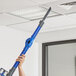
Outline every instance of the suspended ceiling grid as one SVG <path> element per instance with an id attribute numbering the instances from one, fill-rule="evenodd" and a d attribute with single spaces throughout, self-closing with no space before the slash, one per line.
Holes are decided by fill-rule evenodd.
<path id="1" fill-rule="evenodd" d="M 75 10 L 76 6 L 75 5 L 65 6 L 61 4 L 63 4 L 75 1 L 76 0 L 66 0 L 68 1 L 64 0 L 22 0 L 24 1 L 20 0 L 1 0 L 0 5 L 0 26 L 6 26 L 20 30 L 25 31 L 31 32 L 32 31 L 36 28 L 40 20 L 43 17 L 50 6 L 52 7 L 52 9 L 48 17 L 45 22 L 45 24 L 43 28 L 43 32 L 46 31 L 54 30 L 62 27 L 63 29 L 64 27 L 67 28 L 75 27 L 76 21 L 75 22 L 76 16 L 76 8 Z M 47 24 L 47 28 L 46 26 Z"/>

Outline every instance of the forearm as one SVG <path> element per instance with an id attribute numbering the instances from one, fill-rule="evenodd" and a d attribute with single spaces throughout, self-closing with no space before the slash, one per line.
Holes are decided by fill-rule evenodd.
<path id="1" fill-rule="evenodd" d="M 19 76 L 25 76 L 25 74 L 22 68 L 22 66 L 20 67 L 18 67 L 19 72 Z"/>
<path id="2" fill-rule="evenodd" d="M 23 56 L 20 56 L 15 60 L 20 62 L 18 66 L 19 76 L 25 76 L 25 74 L 23 70 L 22 65 L 24 61 L 25 57 L 25 55 L 21 55 Z"/>

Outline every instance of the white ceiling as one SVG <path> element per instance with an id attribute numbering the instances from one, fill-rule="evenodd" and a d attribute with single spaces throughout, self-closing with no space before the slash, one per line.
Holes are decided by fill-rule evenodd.
<path id="1" fill-rule="evenodd" d="M 72 15 L 69 15 L 65 16 L 67 15 L 54 17 L 50 18 L 47 18 L 45 21 L 45 23 L 41 31 L 41 32 L 54 31 L 60 29 L 58 30 L 63 29 L 76 27 L 76 14 L 70 14 Z M 32 21 L 21 24 L 12 25 L 10 26 L 9 24 L 10 27 L 15 28 L 21 30 L 29 32 L 27 31 L 31 32 L 34 31 L 39 23 L 39 20 L 34 20 L 36 21 Z M 28 28 L 28 29 L 27 30 L 27 28 Z"/>
<path id="2" fill-rule="evenodd" d="M 76 26 L 76 5 L 71 6 L 70 10 L 66 5 L 65 7 L 60 4 L 76 1 L 74 0 L 0 0 L 0 26 L 6 26 L 19 30 L 27 32 L 33 32 L 37 26 L 41 18 L 43 17 L 50 6 L 52 7 L 52 11 L 50 12 L 49 16 L 46 20 L 44 25 L 41 31 L 41 32 L 45 32 L 54 30 L 70 28 L 75 28 Z M 29 9 L 30 11 L 27 10 Z M 27 14 L 25 13 L 28 12 Z M 38 9 L 40 10 L 37 10 Z M 38 11 L 35 11 L 36 10 Z"/>
<path id="3" fill-rule="evenodd" d="M 26 21 L 25 22 L 29 21 L 27 20 L 16 17 L 12 16 L 14 15 L 9 15 L 5 13 L 1 14 L 0 15 L 0 25 L 3 26 L 16 23 L 22 22 Z"/>
<path id="4" fill-rule="evenodd" d="M 6 12 L 7 11 L 8 12 L 17 10 L 26 8 L 27 7 L 33 6 L 38 4 L 36 3 L 35 3 L 29 0 L 0 0 L 0 9 L 1 11 L 5 11 Z"/>

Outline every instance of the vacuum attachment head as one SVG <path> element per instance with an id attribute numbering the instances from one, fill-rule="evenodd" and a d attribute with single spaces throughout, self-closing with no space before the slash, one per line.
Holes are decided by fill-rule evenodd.
<path id="1" fill-rule="evenodd" d="M 9 71 L 4 70 L 6 69 L 0 68 L 0 76 L 6 76 L 8 72 Z"/>

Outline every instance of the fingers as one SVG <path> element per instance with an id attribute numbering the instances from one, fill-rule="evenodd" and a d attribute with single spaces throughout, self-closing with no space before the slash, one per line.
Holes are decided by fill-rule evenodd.
<path id="1" fill-rule="evenodd" d="M 25 55 L 24 54 L 21 56 L 25 58 Z"/>
<path id="2" fill-rule="evenodd" d="M 23 56 L 20 56 L 15 60 L 20 62 L 18 66 L 19 67 L 21 67 L 24 62 L 25 58 L 25 55 L 21 55 Z"/>
<path id="3" fill-rule="evenodd" d="M 23 56 L 20 56 L 17 58 L 21 59 L 25 58 L 25 55 L 21 55 Z"/>
<path id="4" fill-rule="evenodd" d="M 22 62 L 22 60 L 20 59 L 16 59 L 16 61 Z"/>
<path id="5" fill-rule="evenodd" d="M 25 55 L 21 55 L 23 56 L 19 56 L 16 60 L 16 61 L 23 62 L 25 58 Z"/>

